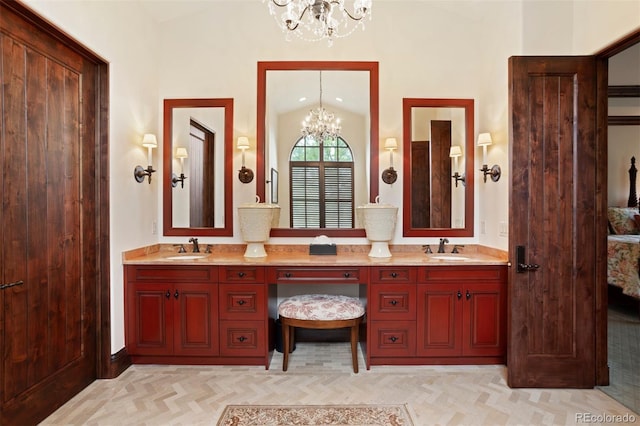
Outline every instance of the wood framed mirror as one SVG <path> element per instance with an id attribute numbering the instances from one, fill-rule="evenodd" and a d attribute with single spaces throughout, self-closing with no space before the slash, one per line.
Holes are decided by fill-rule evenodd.
<path id="1" fill-rule="evenodd" d="M 403 154 L 404 176 L 403 199 L 403 235 L 410 237 L 472 237 L 474 230 L 474 99 L 451 99 L 403 98 Z M 456 151 L 460 153 L 461 157 L 450 157 Z M 453 176 L 457 172 L 464 180 L 457 179 Z"/>
<path id="2" fill-rule="evenodd" d="M 231 177 L 233 146 L 233 98 L 210 98 L 206 99 L 164 99 L 163 156 L 163 236 L 233 236 L 232 189 Z"/>
<path id="3" fill-rule="evenodd" d="M 270 231 L 273 237 L 315 236 L 320 235 L 351 237 L 365 237 L 364 228 L 298 227 L 292 226 L 290 201 L 292 194 L 290 186 L 289 159 L 293 148 L 300 136 L 300 121 L 284 125 L 278 124 L 280 114 L 286 110 L 308 111 L 317 105 L 319 86 L 324 92 L 322 105 L 348 115 L 354 112 L 349 109 L 349 99 L 358 100 L 363 106 L 360 135 L 351 137 L 346 143 L 362 144 L 362 155 L 354 154 L 353 213 L 358 205 L 373 201 L 378 194 L 378 158 L 379 146 L 378 123 L 379 119 L 378 80 L 378 62 L 304 61 L 279 61 L 275 62 L 258 62 L 257 85 L 257 140 L 256 191 L 261 200 L 271 201 L 264 196 L 272 191 L 267 186 L 267 181 L 272 180 L 264 173 L 272 168 L 278 171 L 279 181 L 278 203 L 282 209 L 280 227 L 275 227 Z M 302 95 L 296 91 L 297 87 L 306 87 L 310 93 L 303 96 L 310 98 L 307 104 L 301 103 Z M 343 131 L 350 124 L 342 120 Z M 312 78 L 306 83 L 299 83 L 306 77 Z M 336 101 L 337 97 L 344 99 L 344 104 Z M 318 85 L 318 75 L 323 83 Z M 281 125 L 286 131 L 279 131 Z M 358 226 L 354 219 L 352 226 Z"/>

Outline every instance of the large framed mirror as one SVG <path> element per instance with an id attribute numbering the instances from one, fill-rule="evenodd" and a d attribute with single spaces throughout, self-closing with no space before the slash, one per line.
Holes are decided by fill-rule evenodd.
<path id="1" fill-rule="evenodd" d="M 164 99 L 163 168 L 163 235 L 168 236 L 233 236 L 231 173 L 233 146 L 233 98 L 212 99 Z"/>
<path id="2" fill-rule="evenodd" d="M 403 235 L 410 237 L 473 237 L 474 197 L 474 99 L 449 99 L 403 98 L 403 154 L 404 176 L 403 199 Z"/>
<path id="3" fill-rule="evenodd" d="M 355 207 L 374 200 L 378 193 L 378 159 L 379 151 L 378 120 L 378 62 L 302 61 L 280 61 L 275 62 L 258 62 L 257 85 L 257 142 L 256 191 L 261 200 L 270 201 L 274 182 L 265 172 L 274 170 L 278 175 L 277 197 L 281 210 L 280 223 L 271 230 L 271 236 L 320 236 L 365 237 L 365 232 L 356 221 Z M 319 106 L 321 99 L 323 108 L 340 118 L 341 134 L 333 140 L 317 141 L 305 138 L 301 131 L 301 123 L 311 110 Z M 339 186 L 342 192 L 335 196 L 335 189 Z M 311 158 L 322 164 L 309 164 Z M 319 199 L 312 201 L 311 192 Z"/>

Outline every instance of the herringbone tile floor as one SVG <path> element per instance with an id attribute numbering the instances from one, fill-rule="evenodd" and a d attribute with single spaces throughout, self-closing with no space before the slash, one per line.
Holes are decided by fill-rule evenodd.
<path id="1" fill-rule="evenodd" d="M 636 424 L 640 424 L 640 417 L 599 390 L 537 389 L 511 389 L 505 385 L 505 366 L 376 366 L 367 371 L 360 353 L 360 374 L 352 373 L 348 343 L 298 343 L 296 351 L 290 356 L 289 372 L 281 372 L 282 354 L 275 352 L 269 370 L 259 367 L 229 366 L 170 366 L 134 365 L 116 379 L 96 381 L 44 421 L 44 425 L 214 425 L 227 404 L 407 404 L 416 426 L 439 425 L 528 425 L 611 424 L 612 417 L 599 419 L 591 416 L 633 416 Z"/>

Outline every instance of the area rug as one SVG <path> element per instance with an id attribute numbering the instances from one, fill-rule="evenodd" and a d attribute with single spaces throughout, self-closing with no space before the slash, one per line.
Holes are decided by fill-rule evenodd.
<path id="1" fill-rule="evenodd" d="M 300 405 L 296 406 L 242 405 L 228 405 L 223 412 L 217 424 L 219 426 L 283 426 L 290 425 L 323 426 L 414 426 L 405 405 Z"/>

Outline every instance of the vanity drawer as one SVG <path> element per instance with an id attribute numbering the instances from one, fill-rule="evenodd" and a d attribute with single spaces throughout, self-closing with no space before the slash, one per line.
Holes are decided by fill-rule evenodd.
<path id="1" fill-rule="evenodd" d="M 416 284 L 370 284 L 369 309 L 369 315 L 372 320 L 416 320 Z"/>
<path id="2" fill-rule="evenodd" d="M 266 308 L 265 292 L 265 288 L 264 284 L 232 284 L 224 283 L 219 285 L 219 318 L 223 320 L 264 320 Z"/>
<path id="3" fill-rule="evenodd" d="M 416 268 L 412 267 L 371 267 L 371 283 L 390 283 L 394 282 L 403 283 L 412 283 L 416 282 Z"/>
<path id="4" fill-rule="evenodd" d="M 371 329 L 371 340 L 370 348 L 372 357 L 401 356 L 399 357 L 415 356 L 416 350 L 416 323 L 413 321 L 371 321 L 369 325 Z"/>
<path id="5" fill-rule="evenodd" d="M 148 282 L 150 281 L 155 282 L 211 282 L 213 283 L 217 281 L 217 266 L 186 266 L 182 265 L 170 266 L 138 265 L 125 265 L 126 275 L 127 281 Z"/>
<path id="6" fill-rule="evenodd" d="M 233 282 L 256 283 L 263 283 L 265 274 L 263 266 L 225 266 L 220 268 L 219 277 L 219 282 L 235 283 Z"/>
<path id="7" fill-rule="evenodd" d="M 220 326 L 220 356 L 236 356 L 240 357 L 247 356 L 264 356 L 266 353 L 266 334 L 264 321 L 221 321 Z"/>
<path id="8" fill-rule="evenodd" d="M 345 283 L 366 283 L 368 279 L 367 269 L 356 267 L 314 267 L 310 268 L 296 267 L 275 267 L 270 269 L 269 278 L 269 283 L 298 283 L 311 284 L 334 283 L 338 284 Z"/>
<path id="9" fill-rule="evenodd" d="M 506 279 L 506 273 L 507 271 L 506 266 L 477 266 L 443 267 L 428 267 L 420 268 L 418 275 L 418 282 L 433 281 L 473 281 L 478 282 L 490 280 L 502 281 Z"/>

